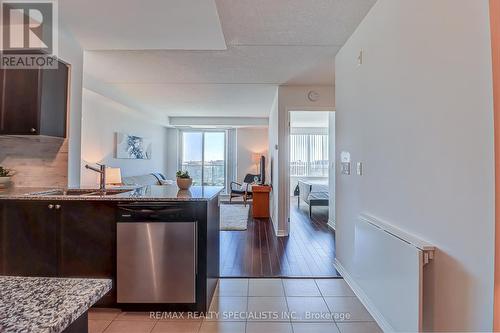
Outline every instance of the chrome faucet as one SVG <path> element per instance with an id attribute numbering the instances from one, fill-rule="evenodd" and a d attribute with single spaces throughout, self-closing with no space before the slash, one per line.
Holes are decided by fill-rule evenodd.
<path id="1" fill-rule="evenodd" d="M 101 191 L 105 191 L 106 179 L 106 165 L 97 163 L 97 166 L 98 164 L 99 168 L 94 167 L 87 164 L 88 165 L 85 165 L 86 168 L 96 172 L 100 174 L 100 189 Z"/>

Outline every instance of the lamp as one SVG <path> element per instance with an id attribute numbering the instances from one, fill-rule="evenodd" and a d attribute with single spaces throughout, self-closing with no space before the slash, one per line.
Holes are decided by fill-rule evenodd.
<path id="1" fill-rule="evenodd" d="M 121 173 L 121 169 L 119 168 L 115 168 L 110 167 L 106 168 L 106 184 L 113 185 L 120 185 L 122 182 Z"/>
<path id="2" fill-rule="evenodd" d="M 256 167 L 257 173 L 259 172 L 259 165 L 261 157 L 261 154 L 259 153 L 253 153 L 252 156 L 252 162 L 255 163 Z"/>

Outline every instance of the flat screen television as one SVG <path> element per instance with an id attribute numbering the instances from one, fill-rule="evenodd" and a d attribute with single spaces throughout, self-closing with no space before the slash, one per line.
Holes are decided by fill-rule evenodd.
<path id="1" fill-rule="evenodd" d="M 260 175 L 260 180 L 262 184 L 265 184 L 266 179 L 265 165 L 266 167 L 265 159 L 266 161 L 265 156 L 261 156 L 260 161 L 260 169 L 259 167 L 260 172 L 259 177 Z"/>

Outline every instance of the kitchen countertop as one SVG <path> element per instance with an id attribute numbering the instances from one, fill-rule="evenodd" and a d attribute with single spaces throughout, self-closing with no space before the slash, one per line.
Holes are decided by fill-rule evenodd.
<path id="1" fill-rule="evenodd" d="M 76 320 L 111 289 L 113 281 L 106 279 L 83 279 L 61 278 L 27 277 L 16 277 L 0 276 L 0 328 L 0 332 L 40 332 L 44 333 L 61 332 Z"/>
<path id="2" fill-rule="evenodd" d="M 68 200 L 79 201 L 208 201 L 219 195 L 224 188 L 220 186 L 193 186 L 188 190 L 181 190 L 175 185 L 151 185 L 147 186 L 133 188 L 128 192 L 106 195 L 69 195 L 47 194 L 47 193 L 61 188 L 45 188 L 13 187 L 6 189 L 0 191 L 0 200 L 47 200 L 64 201 Z M 120 188 L 114 187 L 109 189 L 111 190 Z M 100 191 L 96 188 L 95 191 Z"/>

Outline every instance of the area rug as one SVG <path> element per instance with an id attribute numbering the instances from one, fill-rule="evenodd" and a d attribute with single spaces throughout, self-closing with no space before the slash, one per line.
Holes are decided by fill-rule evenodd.
<path id="1" fill-rule="evenodd" d="M 247 203 L 246 208 L 244 205 L 232 204 L 220 204 L 220 231 L 242 231 L 247 230 L 248 219 L 249 213 L 249 206 Z"/>

